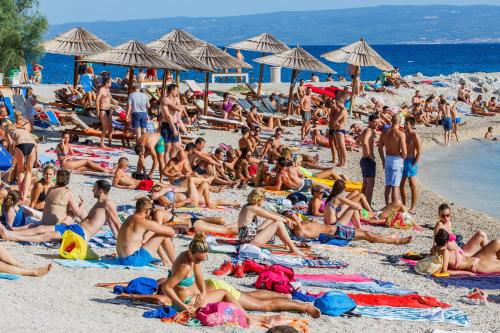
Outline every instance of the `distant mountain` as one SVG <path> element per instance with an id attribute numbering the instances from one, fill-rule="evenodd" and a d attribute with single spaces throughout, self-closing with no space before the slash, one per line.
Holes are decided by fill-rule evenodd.
<path id="1" fill-rule="evenodd" d="M 500 43 L 500 6 L 477 5 L 473 6 L 458 6 L 437 5 L 433 6 L 384 6 L 364 8 L 295 12 L 279 12 L 263 14 L 227 17 L 201 17 L 197 18 L 175 17 L 162 19 L 132 20 L 113 22 L 103 21 L 60 24 L 50 26 L 47 39 L 76 26 L 85 27 L 101 38 L 114 45 L 133 39 L 148 42 L 158 38 L 173 28 L 182 28 L 201 39 L 217 45 L 225 45 L 264 32 L 272 33 L 280 39 L 290 45 L 339 45 L 352 42 L 363 36 L 370 44 L 435 43 Z"/>

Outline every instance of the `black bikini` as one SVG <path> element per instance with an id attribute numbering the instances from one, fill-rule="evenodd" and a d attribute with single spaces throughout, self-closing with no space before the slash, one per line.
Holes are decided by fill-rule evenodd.
<path id="1" fill-rule="evenodd" d="M 23 144 L 19 144 L 15 146 L 22 152 L 25 157 L 27 157 L 30 155 L 33 150 L 35 146 L 33 143 L 21 143 Z"/>

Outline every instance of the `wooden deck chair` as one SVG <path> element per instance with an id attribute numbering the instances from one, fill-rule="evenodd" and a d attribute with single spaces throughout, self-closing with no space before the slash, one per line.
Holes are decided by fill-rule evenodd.
<path id="1" fill-rule="evenodd" d="M 193 93 L 198 94 L 204 94 L 204 89 L 203 89 L 198 85 L 196 81 L 192 80 L 185 80 L 184 82 Z M 209 93 L 208 98 L 210 102 L 220 102 L 224 99 L 223 98 L 214 93 Z"/>
<path id="2" fill-rule="evenodd" d="M 244 123 L 235 120 L 229 119 L 225 119 L 217 116 L 222 113 L 218 113 L 211 108 L 209 107 L 207 116 L 203 115 L 199 115 L 200 119 L 204 120 L 208 122 L 215 122 L 221 124 L 228 125 L 232 127 L 239 127 L 244 126 Z M 201 100 L 195 100 L 194 103 L 197 108 L 201 111 L 203 111 L 204 105 L 203 101 Z"/>
<path id="3" fill-rule="evenodd" d="M 244 111 L 249 112 L 252 106 L 248 101 L 242 98 L 239 98 L 235 101 L 241 106 Z"/>
<path id="4" fill-rule="evenodd" d="M 279 119 L 281 119 L 285 118 L 286 115 L 273 111 L 269 109 L 260 101 L 255 100 L 251 102 L 257 109 L 260 114 L 265 117 L 271 117 Z"/>

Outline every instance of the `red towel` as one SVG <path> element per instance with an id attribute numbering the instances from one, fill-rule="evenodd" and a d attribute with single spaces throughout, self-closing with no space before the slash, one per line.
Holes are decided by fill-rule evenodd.
<path id="1" fill-rule="evenodd" d="M 152 189 L 153 184 L 153 180 L 149 179 L 144 179 L 146 180 L 141 180 L 136 190 L 149 191 Z"/>
<path id="2" fill-rule="evenodd" d="M 348 294 L 349 297 L 355 301 L 357 305 L 362 306 L 386 306 L 397 307 L 420 308 L 434 308 L 432 307 L 448 308 L 451 306 L 445 303 L 439 302 L 435 297 L 425 296 L 421 296 L 416 294 L 406 295 L 395 295 L 373 294 Z"/>

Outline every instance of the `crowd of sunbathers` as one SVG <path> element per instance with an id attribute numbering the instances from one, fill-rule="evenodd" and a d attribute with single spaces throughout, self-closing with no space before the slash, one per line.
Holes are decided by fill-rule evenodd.
<path id="1" fill-rule="evenodd" d="M 411 106 L 395 112 L 376 99 L 361 111 L 369 111 L 367 127 L 355 123 L 347 130 L 349 91 L 338 91 L 335 97 L 313 96 L 311 88 L 300 83 L 290 112 L 302 115 L 301 142 L 330 148 L 336 168 L 323 165 L 319 155 L 305 154 L 282 140 L 285 130 L 279 118 L 271 118 L 265 123 L 255 105 L 247 112 L 227 93 L 218 107 L 224 114 L 223 119 L 235 119 L 245 124 L 237 129 L 242 134 L 235 147 L 225 144 L 207 152 L 202 136 L 193 140 L 180 138 L 197 118 L 187 103 L 195 96 L 181 95 L 176 84 L 170 84 L 158 102 L 148 99 L 136 84 L 127 102 L 125 118 L 134 130 L 137 164 L 133 173 L 128 172 L 130 160 L 121 156 L 115 166 L 107 166 L 88 158 L 73 147 L 74 136 L 68 131 L 62 132 L 60 143 L 55 146 L 58 168 L 51 164 L 45 166 L 40 179 L 33 178 L 33 170 L 39 168 L 40 151 L 29 127 L 13 124 L 1 125 L 6 138 L 1 141 L 14 157 L 13 168 L 3 176 L 6 184 L 0 191 L 2 205 L 0 239 L 36 243 L 61 241 L 65 232 L 71 231 L 89 242 L 106 224 L 116 238 L 116 254 L 121 265 L 144 266 L 158 261 L 171 268 L 169 275 L 158 281 L 158 294 L 145 296 L 121 295 L 125 297 L 171 305 L 192 312 L 208 303 L 223 301 L 233 303 L 244 312 L 249 321 L 270 322 L 273 317 L 249 315 L 246 311 L 300 311 L 319 318 L 320 312 L 313 305 L 299 302 L 270 291 L 241 292 L 219 280 L 205 279 L 201 267 L 210 254 L 204 234 L 219 234 L 237 237 L 240 243 L 261 247 L 278 237 L 291 255 L 304 256 L 294 239 L 317 239 L 322 235 L 347 242 L 362 240 L 370 242 L 403 245 L 411 242 L 413 238 L 382 235 L 367 230 L 362 224 L 391 225 L 397 216 L 416 230 L 422 230 L 415 220 L 418 188 L 415 180 L 422 151 L 420 138 L 416 131 L 417 122 L 429 126 L 440 122 L 447 132 L 453 129 L 456 136 L 456 110 L 444 96 L 439 96 L 436 109 L 434 95 L 424 100 L 416 90 Z M 470 274 L 500 272 L 500 240 L 491 240 L 480 230 L 460 248 L 456 237 L 451 231 L 450 208 L 443 204 L 439 209 L 439 222 L 435 226 L 432 253 L 442 258 L 440 274 L 466 271 Z M 88 213 L 84 209 L 84 201 L 69 190 L 70 172 L 94 172 L 112 175 L 112 181 L 97 180 L 92 189 L 96 202 Z M 109 89 L 112 81 L 107 78 L 94 98 L 102 126 L 101 147 L 106 137 L 112 143 L 112 99 Z M 115 203 L 108 194 L 121 189 L 145 191 L 135 202 L 135 210 L 122 224 Z M 0 246 L 0 272 L 41 277 L 51 270 L 51 265 L 35 269 L 25 268 Z M 359 163 L 363 179 L 360 190 L 350 188 L 353 182 L 340 171 L 347 165 L 348 149 L 363 152 Z M 375 148 L 377 148 L 385 174 L 385 207 L 372 208 L 372 199 L 376 173 Z M 221 206 L 239 210 L 237 222 L 225 221 L 223 216 L 207 216 L 197 213 L 175 213 L 176 207 L 216 209 Z M 236 201 L 214 199 L 214 194 L 229 188 L 245 189 L 253 186 L 244 205 Z M 177 254 L 172 240 L 178 233 L 196 232 L 187 250 Z M 282 195 L 285 190 L 289 194 L 272 213 L 267 207 L 266 195 Z M 158 122 L 159 132 L 147 132 L 147 117 L 155 117 Z M 393 85 L 409 85 L 392 74 Z M 408 181 L 411 191 L 411 202 L 407 200 L 405 186 Z M 270 103 L 280 110 L 274 94 L 268 97 Z M 329 133 L 321 133 L 320 124 L 327 124 Z"/>

